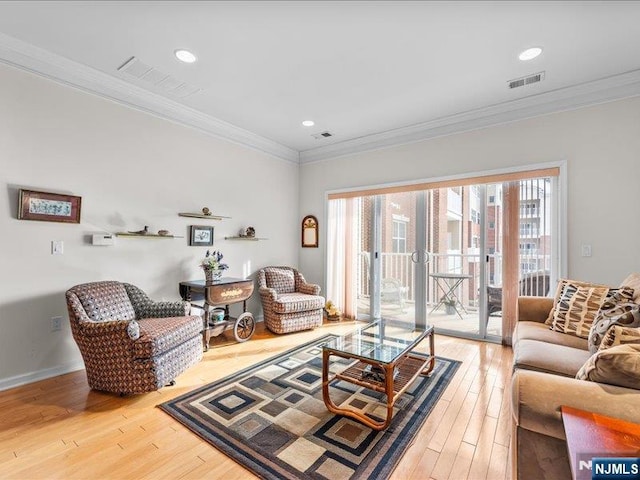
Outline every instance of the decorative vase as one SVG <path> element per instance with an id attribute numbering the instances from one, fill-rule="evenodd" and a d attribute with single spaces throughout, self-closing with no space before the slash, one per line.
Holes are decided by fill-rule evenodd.
<path id="1" fill-rule="evenodd" d="M 211 283 L 215 281 L 219 281 L 221 279 L 222 275 L 222 271 L 220 270 L 215 270 L 208 268 L 204 269 L 206 283 Z"/>

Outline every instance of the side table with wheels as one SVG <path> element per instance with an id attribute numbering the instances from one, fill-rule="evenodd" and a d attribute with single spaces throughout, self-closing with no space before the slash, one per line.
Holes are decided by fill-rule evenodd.
<path id="1" fill-rule="evenodd" d="M 205 352 L 209 347 L 209 342 L 212 337 L 217 337 L 227 330 L 233 330 L 234 338 L 239 342 L 249 341 L 255 330 L 255 320 L 251 312 L 246 310 L 246 301 L 252 295 L 254 288 L 253 280 L 224 277 L 219 280 L 208 282 L 201 280 L 180 282 L 179 287 L 180 294 L 183 300 L 190 302 L 192 306 L 203 310 L 203 341 Z M 229 306 L 239 302 L 243 303 L 243 313 L 236 318 L 231 316 Z M 221 307 L 225 310 L 223 320 L 215 321 L 212 317 L 211 312 L 214 307 Z M 198 300 L 205 300 L 202 306 L 193 302 Z"/>

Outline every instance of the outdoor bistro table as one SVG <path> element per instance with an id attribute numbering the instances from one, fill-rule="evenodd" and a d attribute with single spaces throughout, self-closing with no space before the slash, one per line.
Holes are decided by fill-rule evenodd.
<path id="1" fill-rule="evenodd" d="M 451 305 L 459 317 L 463 319 L 458 308 L 458 306 L 466 313 L 468 313 L 459 299 L 456 292 L 458 288 L 464 281 L 472 278 L 472 275 L 451 273 L 433 273 L 429 275 L 435 280 L 438 289 L 443 293 L 438 302 L 433 308 L 430 313 L 434 311 L 444 304 L 447 305 Z"/>
<path id="2" fill-rule="evenodd" d="M 354 332 L 332 339 L 323 345 L 323 363 L 322 367 L 323 399 L 328 411 L 353 418 L 375 430 L 383 430 L 391 423 L 394 404 L 419 375 L 427 375 L 433 370 L 435 362 L 434 345 L 434 326 L 419 327 L 409 324 L 380 320 L 362 327 Z M 361 412 L 350 408 L 340 408 L 330 398 L 330 383 L 335 380 L 341 380 L 386 394 L 386 405 L 387 413 L 385 422 L 375 421 Z M 329 377 L 331 366 L 330 356 L 335 356 L 355 360 L 347 368 Z M 411 352 L 428 336 L 430 349 L 428 355 L 417 355 Z"/>

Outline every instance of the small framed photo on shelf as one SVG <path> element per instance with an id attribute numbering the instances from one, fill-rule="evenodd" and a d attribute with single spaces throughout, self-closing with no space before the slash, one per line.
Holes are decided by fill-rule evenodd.
<path id="1" fill-rule="evenodd" d="M 46 221 L 68 223 L 80 223 L 81 209 L 81 197 L 77 196 L 20 189 L 19 193 L 18 212 L 18 219 L 27 220 Z"/>
<path id="2" fill-rule="evenodd" d="M 208 226 L 192 225 L 190 228 L 190 237 L 189 246 L 212 246 L 214 238 L 214 229 L 212 226 Z"/>

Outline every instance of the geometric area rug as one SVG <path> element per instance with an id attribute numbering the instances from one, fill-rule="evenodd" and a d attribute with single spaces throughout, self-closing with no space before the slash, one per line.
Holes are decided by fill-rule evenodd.
<path id="1" fill-rule="evenodd" d="M 461 362 L 438 357 L 430 377 L 419 376 L 397 402 L 391 425 L 384 431 L 375 431 L 354 420 L 328 412 L 322 400 L 322 344 L 335 336 L 327 335 L 162 404 L 158 406 L 196 434 L 263 479 L 384 479 L 388 478 L 417 433 L 459 366 Z M 331 397 L 337 405 L 347 404 L 380 421 L 379 411 L 384 415 L 384 395 L 346 382 L 331 383 Z M 336 364 L 348 365 L 354 361 L 333 357 Z"/>

